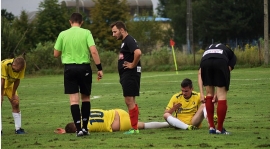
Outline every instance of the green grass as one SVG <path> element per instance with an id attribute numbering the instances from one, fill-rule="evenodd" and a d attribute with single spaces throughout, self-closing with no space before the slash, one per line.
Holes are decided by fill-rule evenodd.
<path id="1" fill-rule="evenodd" d="M 75 134 L 70 134 L 58 135 L 53 133 L 53 130 L 58 127 L 64 127 L 66 123 L 72 121 L 69 104 L 68 96 L 63 93 L 63 75 L 51 76 L 28 76 L 20 82 L 19 93 L 21 99 L 22 123 L 23 128 L 28 132 L 24 135 L 14 135 L 14 124 L 9 101 L 5 97 L 2 108 L 3 134 L 1 138 L 1 143 L 2 149 L 8 149 L 19 148 L 32 149 L 41 148 L 45 149 L 72 148 L 82 149 L 91 148 L 99 148 L 103 149 L 116 148 L 126 149 L 129 148 L 160 148 L 164 149 L 189 148 L 235 148 L 239 149 L 256 148 L 270 148 L 270 108 L 269 104 L 270 90 L 270 68 L 249 68 L 232 70 L 230 90 L 228 94 L 228 110 L 224 126 L 232 135 L 209 135 L 206 121 L 204 121 L 202 129 L 193 131 L 179 130 L 172 128 L 155 129 L 141 130 L 139 135 L 123 135 L 123 132 L 116 132 L 112 133 L 106 132 L 103 133 L 99 132 L 93 133 L 89 136 L 80 138 L 75 137 Z M 143 72 L 141 82 L 141 96 L 137 97 L 137 102 L 140 108 L 140 114 L 139 119 L 146 122 L 155 121 L 164 121 L 162 116 L 165 108 L 172 95 L 180 90 L 180 82 L 187 77 L 193 80 L 195 90 L 198 91 L 197 78 L 197 71 L 194 70 L 190 71 L 179 71 L 178 75 L 173 72 Z M 92 97 L 97 96 L 101 97 L 92 100 L 92 108 L 101 108 L 106 109 L 119 108 L 126 109 L 117 73 L 106 74 L 101 81 L 93 81 Z M 97 77 L 94 74 L 93 78 Z"/>

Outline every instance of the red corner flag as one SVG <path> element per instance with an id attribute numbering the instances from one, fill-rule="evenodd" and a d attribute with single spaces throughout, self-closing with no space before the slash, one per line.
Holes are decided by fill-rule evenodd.
<path id="1" fill-rule="evenodd" d="M 175 44 L 176 43 L 172 40 L 174 39 L 170 39 L 170 46 L 174 46 Z"/>

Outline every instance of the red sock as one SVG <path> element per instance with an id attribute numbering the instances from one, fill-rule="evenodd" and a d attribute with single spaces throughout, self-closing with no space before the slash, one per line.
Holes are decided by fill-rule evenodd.
<path id="1" fill-rule="evenodd" d="M 206 108 L 208 121 L 209 125 L 209 127 L 215 128 L 214 121 L 214 103 L 212 102 L 213 96 L 206 96 L 205 100 L 206 100 L 205 104 Z"/>
<path id="2" fill-rule="evenodd" d="M 227 100 L 218 100 L 217 111 L 218 121 L 218 125 L 217 129 L 220 131 L 222 131 L 223 127 L 223 123 L 225 119 L 227 110 Z"/>
<path id="3" fill-rule="evenodd" d="M 136 104 L 135 107 L 131 110 L 129 110 L 129 113 L 131 125 L 133 129 L 138 129 L 138 111 L 139 113 L 138 107 Z"/>

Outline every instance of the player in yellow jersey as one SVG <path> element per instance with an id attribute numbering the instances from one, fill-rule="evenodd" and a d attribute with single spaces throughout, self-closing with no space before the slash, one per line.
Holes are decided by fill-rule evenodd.
<path id="1" fill-rule="evenodd" d="M 91 109 L 88 126 L 88 131 L 91 132 L 109 132 L 122 131 L 126 131 L 132 128 L 130 121 L 129 115 L 125 110 L 119 109 L 104 110 L 100 109 Z M 169 124 L 166 122 L 150 122 L 146 123 L 142 122 L 138 122 L 138 127 L 141 129 L 145 129 L 162 128 L 169 127 Z M 73 122 L 66 124 L 65 129 L 66 130 L 64 130 L 60 128 L 56 129 L 55 132 L 60 134 L 63 133 L 74 133 L 76 132 L 76 128 Z"/>
<path id="2" fill-rule="evenodd" d="M 6 96 L 7 96 L 12 106 L 12 114 L 14 119 L 15 125 L 15 134 L 25 134 L 24 129 L 21 128 L 21 112 L 19 106 L 19 97 L 17 91 L 18 86 L 19 88 L 20 83 L 20 79 L 24 78 L 26 63 L 23 57 L 16 57 L 18 58 L 10 59 L 6 59 L 1 61 L 1 107 L 5 95 Z M 1 125 L 1 134 L 2 132 L 2 123 Z"/>
<path id="3" fill-rule="evenodd" d="M 193 91 L 193 85 L 191 80 L 187 78 L 182 81 L 181 86 L 181 90 L 180 92 L 173 95 L 170 100 L 165 110 L 164 116 L 163 116 L 166 121 L 172 126 L 181 129 L 191 130 L 199 128 L 201 125 L 201 123 L 206 116 L 206 112 L 205 105 L 201 103 L 200 98 L 200 93 Z"/>

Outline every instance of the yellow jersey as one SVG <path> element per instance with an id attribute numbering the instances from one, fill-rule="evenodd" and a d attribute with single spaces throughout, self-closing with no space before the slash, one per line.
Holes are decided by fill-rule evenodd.
<path id="1" fill-rule="evenodd" d="M 14 72 L 12 68 L 12 64 L 14 59 L 6 59 L 1 61 L 1 78 L 5 79 L 5 83 L 4 88 L 12 87 L 12 86 L 15 81 L 15 80 L 24 78 L 25 70 L 26 66 L 24 66 L 24 69 L 22 71 L 18 72 Z"/>
<path id="2" fill-rule="evenodd" d="M 109 110 L 95 109 L 91 109 L 89 120 L 88 126 L 88 130 L 92 132 L 112 132 L 112 130 L 111 126 L 114 120 L 115 116 L 115 110 Z"/>
<path id="3" fill-rule="evenodd" d="M 200 99 L 200 93 L 198 93 L 194 91 L 192 91 L 192 94 L 190 98 L 189 99 L 185 99 L 181 92 L 173 95 L 170 100 L 166 108 L 166 110 L 168 110 L 172 108 L 174 104 L 180 103 L 183 105 L 173 113 L 175 117 L 182 121 L 183 122 L 189 125 L 191 125 L 191 121 L 193 116 L 194 116 L 198 109 L 201 104 Z"/>
<path id="4" fill-rule="evenodd" d="M 129 118 L 129 114 L 125 111 L 121 109 L 104 110 L 100 109 L 91 109 L 90 115 L 89 117 L 88 130 L 91 132 L 113 132 L 113 131 L 111 126 L 115 118 L 115 114 L 117 110 L 118 113 L 120 118 L 120 131 L 126 131 L 130 129 L 131 127 L 130 119 Z"/>

